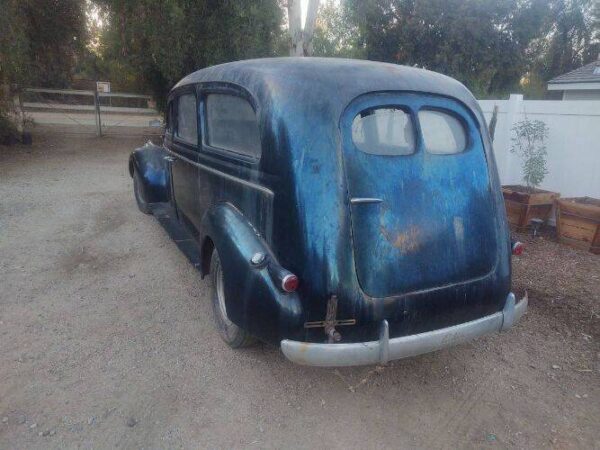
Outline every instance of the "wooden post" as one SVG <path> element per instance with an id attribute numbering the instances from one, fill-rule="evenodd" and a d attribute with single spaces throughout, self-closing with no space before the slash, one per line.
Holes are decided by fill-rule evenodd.
<path id="1" fill-rule="evenodd" d="M 100 105 L 99 96 L 97 88 L 97 83 L 94 90 L 94 100 L 95 112 L 96 122 L 97 136 L 101 137 L 102 135 L 101 124 L 100 109 Z"/>
<path id="2" fill-rule="evenodd" d="M 22 96 L 22 91 L 21 86 L 15 84 L 15 89 L 16 97 L 18 105 L 18 110 L 15 115 L 17 119 L 17 130 L 21 136 L 25 131 L 25 113 Z"/>
<path id="3" fill-rule="evenodd" d="M 498 105 L 494 105 L 492 116 L 489 125 L 489 132 L 492 142 L 494 141 L 495 131 L 497 123 L 499 110 Z"/>

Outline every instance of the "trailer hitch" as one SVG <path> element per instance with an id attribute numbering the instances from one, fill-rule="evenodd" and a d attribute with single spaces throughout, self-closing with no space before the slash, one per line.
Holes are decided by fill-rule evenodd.
<path id="1" fill-rule="evenodd" d="M 336 295 L 332 295 L 327 304 L 327 309 L 325 321 L 319 321 L 305 322 L 304 328 L 324 328 L 324 331 L 328 339 L 328 343 L 332 343 L 341 341 L 342 337 L 340 333 L 336 330 L 336 326 L 345 326 L 357 324 L 355 319 L 336 320 L 337 312 L 337 307 L 338 299 Z"/>

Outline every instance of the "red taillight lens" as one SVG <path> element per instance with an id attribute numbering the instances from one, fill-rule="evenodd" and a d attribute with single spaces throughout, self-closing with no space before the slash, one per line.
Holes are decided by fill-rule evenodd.
<path id="1" fill-rule="evenodd" d="M 517 241 L 517 242 L 514 243 L 512 247 L 512 254 L 518 256 L 522 254 L 524 250 L 524 244 L 521 244 L 523 243 Z"/>
<path id="2" fill-rule="evenodd" d="M 293 292 L 297 289 L 299 284 L 299 280 L 297 276 L 293 274 L 287 274 L 287 275 L 283 277 L 281 284 L 282 289 L 286 292 Z"/>

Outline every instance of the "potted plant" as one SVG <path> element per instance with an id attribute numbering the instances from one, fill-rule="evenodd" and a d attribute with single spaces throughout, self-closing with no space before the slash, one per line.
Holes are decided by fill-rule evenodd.
<path id="1" fill-rule="evenodd" d="M 514 134 L 510 151 L 520 157 L 522 161 L 523 180 L 526 185 L 507 185 L 502 188 L 508 220 L 510 225 L 518 230 L 522 230 L 528 227 L 533 219 L 539 219 L 546 222 L 552 209 L 554 201 L 560 194 L 538 188 L 547 173 L 546 162 L 547 152 L 545 142 L 548 135 L 548 128 L 545 123 L 539 120 L 525 120 L 515 124 L 512 129 Z"/>
<path id="2" fill-rule="evenodd" d="M 557 228 L 559 239 L 562 243 L 588 250 L 596 254 L 600 254 L 600 199 L 585 197 L 579 197 L 577 198 L 571 198 L 557 199 L 556 205 L 557 221 Z"/>

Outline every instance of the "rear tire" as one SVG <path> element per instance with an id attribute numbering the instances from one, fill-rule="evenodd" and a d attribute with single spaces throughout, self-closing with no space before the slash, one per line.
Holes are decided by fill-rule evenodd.
<path id="1" fill-rule="evenodd" d="M 151 208 L 147 201 L 144 199 L 142 189 L 143 185 L 139 175 L 136 170 L 133 175 L 134 193 L 137 205 L 140 211 L 145 214 L 152 214 Z"/>
<path id="2" fill-rule="evenodd" d="M 223 271 L 218 253 L 215 248 L 212 255 L 210 269 L 211 267 L 212 289 L 212 302 L 214 318 L 217 329 L 222 340 L 232 348 L 241 348 L 250 346 L 256 342 L 255 338 L 229 320 L 226 309 Z"/>

